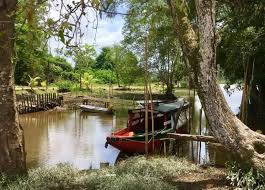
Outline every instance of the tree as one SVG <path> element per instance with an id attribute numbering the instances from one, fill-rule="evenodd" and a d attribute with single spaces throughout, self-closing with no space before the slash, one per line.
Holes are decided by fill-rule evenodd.
<path id="1" fill-rule="evenodd" d="M 111 48 L 109 47 L 103 47 L 101 52 L 97 58 L 96 57 L 96 61 L 94 65 L 92 65 L 92 68 L 97 70 L 101 69 L 106 70 L 112 70 L 113 68 L 113 63 L 111 59 L 110 58 L 110 54 Z"/>
<path id="2" fill-rule="evenodd" d="M 88 71 L 95 63 L 96 52 L 94 47 L 90 45 L 87 44 L 81 47 L 75 48 L 73 50 L 72 49 L 75 63 L 75 69 L 78 73 L 82 73 L 82 74 Z"/>
<path id="3" fill-rule="evenodd" d="M 16 29 L 15 40 L 16 45 L 15 48 L 16 52 L 15 83 L 21 85 L 26 85 L 28 80 L 28 75 L 33 76 L 39 76 L 42 78 L 44 78 L 43 72 L 44 66 L 47 62 L 47 57 L 51 57 L 48 54 L 48 48 L 46 47 L 47 35 L 44 31 L 41 23 L 44 19 L 45 11 L 45 6 L 37 6 L 36 2 L 25 0 L 20 0 L 17 7 L 16 20 L 16 24 L 15 25 Z"/>
<path id="4" fill-rule="evenodd" d="M 142 76 L 142 73 L 140 68 L 138 64 L 138 61 L 135 55 L 130 51 L 119 45 L 116 45 L 110 49 L 112 50 L 110 51 L 108 56 L 110 57 L 111 61 L 113 64 L 113 70 L 116 75 L 117 80 L 119 87 L 122 84 L 126 86 L 130 85 L 136 81 L 136 79 Z"/>
<path id="5" fill-rule="evenodd" d="M 154 1 L 150 1 L 143 3 L 140 1 L 130 0 L 129 12 L 135 16 L 128 15 L 126 18 L 126 22 L 123 31 L 125 38 L 123 43 L 131 49 L 135 53 L 137 53 L 140 57 L 140 63 L 143 63 L 144 51 L 143 49 L 144 45 L 144 41 L 147 40 L 148 48 L 148 52 L 149 66 L 151 73 L 155 73 L 159 81 L 166 85 L 166 93 L 170 98 L 173 94 L 174 84 L 176 75 L 176 71 L 177 65 L 185 65 L 182 59 L 181 50 L 179 43 L 175 36 L 172 24 L 172 19 L 168 13 L 168 9 L 164 6 L 164 2 L 159 0 Z"/>
<path id="6" fill-rule="evenodd" d="M 168 4 L 171 11 L 175 27 L 176 34 L 182 46 L 183 51 L 191 66 L 195 76 L 195 82 L 198 94 L 210 125 L 212 134 L 231 152 L 247 162 L 260 171 L 265 172 L 265 161 L 264 157 L 265 149 L 265 136 L 251 130 L 238 119 L 231 111 L 217 82 L 216 55 L 216 44 L 217 38 L 215 20 L 215 0 L 200 0 L 196 1 L 197 19 L 197 26 L 196 31 L 193 27 L 191 20 L 189 19 L 188 12 L 187 2 L 178 0 L 168 0 Z"/>
<path id="7" fill-rule="evenodd" d="M 64 58 L 57 56 L 47 55 L 46 62 L 43 66 L 43 70 L 40 76 L 44 75 L 49 83 L 57 82 L 59 80 L 66 80 L 77 81 L 78 76 L 75 76 L 74 70 L 70 63 Z"/>
<path id="8" fill-rule="evenodd" d="M 11 175 L 13 175 L 27 172 L 26 171 L 26 155 L 24 147 L 24 143 L 23 130 L 18 121 L 18 115 L 16 109 L 15 102 L 14 79 L 14 41 L 15 19 L 15 13 L 17 2 L 16 0 L 0 0 L 0 65 L 0 111 L 1 109 L 0 119 L 0 173 Z"/>
<path id="9" fill-rule="evenodd" d="M 217 11 L 218 13 L 217 18 L 222 25 L 222 38 L 220 43 L 217 48 L 217 63 L 220 64 L 224 76 L 228 84 L 238 83 L 243 86 L 242 102 L 240 112 L 240 120 L 253 129 L 259 129 L 265 132 L 264 124 L 265 122 L 264 112 L 265 102 L 265 66 L 264 62 L 265 56 L 265 22 L 264 24 L 265 17 L 264 13 L 265 9 L 265 2 L 263 1 L 254 0 L 247 3 L 230 3 L 229 5 L 223 4 L 219 5 Z"/>

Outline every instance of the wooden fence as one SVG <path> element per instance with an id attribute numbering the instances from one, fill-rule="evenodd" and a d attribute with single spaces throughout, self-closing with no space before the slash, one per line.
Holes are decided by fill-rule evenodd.
<path id="1" fill-rule="evenodd" d="M 57 106 L 61 106 L 63 102 L 63 98 L 57 94 L 55 93 L 48 93 L 44 94 L 28 94 L 16 95 L 17 97 L 17 108 L 19 113 L 22 114 L 40 111 L 48 110 L 53 108 Z"/>

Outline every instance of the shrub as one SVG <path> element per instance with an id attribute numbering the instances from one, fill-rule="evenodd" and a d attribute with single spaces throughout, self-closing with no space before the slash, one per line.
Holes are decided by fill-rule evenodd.
<path id="1" fill-rule="evenodd" d="M 54 84 L 58 87 L 58 92 L 70 92 L 71 88 L 73 84 L 69 81 L 60 81 Z"/>
<path id="2" fill-rule="evenodd" d="M 108 70 L 97 70 L 94 74 L 94 76 L 97 81 L 98 82 L 102 84 L 114 83 L 118 80 L 116 80 L 116 77 L 113 72 L 114 71 Z"/>
<path id="3" fill-rule="evenodd" d="M 246 167 L 237 163 L 238 162 L 229 162 L 226 164 L 227 174 L 227 179 L 231 181 L 231 185 L 243 188 L 243 189 L 252 190 L 261 190 L 265 189 L 265 180 L 264 175 L 257 170 L 256 170 L 252 168 Z"/>

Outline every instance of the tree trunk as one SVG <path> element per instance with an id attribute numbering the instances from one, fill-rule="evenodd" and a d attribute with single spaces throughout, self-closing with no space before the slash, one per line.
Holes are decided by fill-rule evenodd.
<path id="1" fill-rule="evenodd" d="M 9 175 L 21 174 L 26 172 L 25 152 L 24 145 L 24 141 L 23 130 L 19 124 L 18 119 L 18 115 L 16 110 L 15 101 L 14 78 L 14 65 L 12 57 L 14 50 L 14 15 L 17 2 L 16 0 L 0 0 L 0 67 L 0 111 L 1 109 L 0 118 L 0 173 L 3 173 Z"/>
<path id="2" fill-rule="evenodd" d="M 231 111 L 217 82 L 216 59 L 216 47 L 215 24 L 215 0 L 196 0 L 196 5 L 198 20 L 198 36 L 194 31 L 185 11 L 184 5 L 182 0 L 168 0 L 169 5 L 175 25 L 176 33 L 181 43 L 184 55 L 187 57 L 194 73 L 195 77 L 195 83 L 197 87 L 198 94 L 210 125 L 212 134 L 217 138 L 219 142 L 225 146 L 227 150 L 234 154 L 243 160 L 248 162 L 254 167 L 265 173 L 265 136 L 257 133 L 251 130 L 238 119 Z"/>

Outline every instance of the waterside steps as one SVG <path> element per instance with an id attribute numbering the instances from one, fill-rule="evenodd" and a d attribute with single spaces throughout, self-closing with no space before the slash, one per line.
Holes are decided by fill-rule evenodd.
<path id="1" fill-rule="evenodd" d="M 43 111 L 47 110 L 52 109 L 57 106 L 61 106 L 63 103 L 63 97 L 59 95 L 56 93 L 48 93 L 44 94 L 28 94 L 16 95 L 17 103 L 17 109 L 20 115 L 21 114 L 30 113 L 34 112 Z"/>

